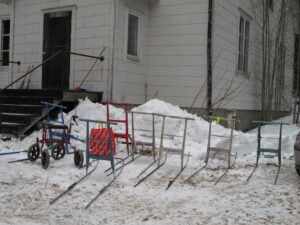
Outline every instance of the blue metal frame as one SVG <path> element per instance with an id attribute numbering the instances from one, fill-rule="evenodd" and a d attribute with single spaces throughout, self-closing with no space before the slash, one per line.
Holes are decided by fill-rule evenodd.
<path id="1" fill-rule="evenodd" d="M 114 174 L 115 169 L 114 158 L 114 156 L 112 146 L 112 139 L 111 128 L 110 130 L 111 125 L 118 125 L 116 124 L 118 123 L 95 120 L 83 119 L 79 119 L 79 120 L 87 123 L 86 128 L 86 173 L 88 173 L 89 163 L 90 165 L 90 159 L 101 160 L 105 160 L 110 161 L 111 167 Z M 90 145 L 89 124 L 92 123 L 96 123 L 104 125 L 106 125 L 108 130 L 108 140 L 104 140 L 107 141 L 109 145 L 109 149 L 110 153 L 108 156 L 101 156 L 91 155 L 90 152 Z"/>

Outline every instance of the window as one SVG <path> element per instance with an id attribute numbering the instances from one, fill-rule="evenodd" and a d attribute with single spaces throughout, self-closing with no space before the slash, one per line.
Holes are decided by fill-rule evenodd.
<path id="1" fill-rule="evenodd" d="M 126 36 L 127 40 L 126 41 L 126 55 L 127 59 L 138 62 L 140 61 L 140 52 L 139 47 L 141 40 L 140 36 L 141 32 L 141 25 L 140 17 L 135 13 L 130 12 L 132 11 L 128 11 L 126 21 L 127 30 Z"/>
<path id="2" fill-rule="evenodd" d="M 10 20 L 2 20 L 1 23 L 1 36 L 0 45 L 1 43 L 0 54 L 1 54 L 0 56 L 1 62 L 0 60 L 0 65 L 4 66 L 8 66 L 9 64 L 9 55 L 10 37 Z"/>
<path id="3" fill-rule="evenodd" d="M 267 5 L 270 9 L 272 12 L 274 8 L 274 1 L 272 0 L 267 0 Z"/>
<path id="4" fill-rule="evenodd" d="M 249 19 L 248 19 L 244 16 L 240 16 L 239 33 L 239 43 L 238 62 L 238 71 L 246 73 L 248 72 L 248 64 L 249 46 L 249 38 L 250 24 Z"/>

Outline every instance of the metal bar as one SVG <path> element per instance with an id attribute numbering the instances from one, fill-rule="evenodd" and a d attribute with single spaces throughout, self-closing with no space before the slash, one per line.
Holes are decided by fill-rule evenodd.
<path id="1" fill-rule="evenodd" d="M 247 184 L 251 178 L 256 170 L 258 166 L 259 165 L 256 165 L 253 170 L 252 172 L 248 177 L 246 181 Z"/>
<path id="2" fill-rule="evenodd" d="M 18 154 L 23 152 L 27 152 L 29 150 L 20 150 L 22 151 L 18 151 L 8 152 L 0 153 L 0 155 L 5 155 Z"/>
<path id="3" fill-rule="evenodd" d="M 185 183 L 189 181 L 197 174 L 202 170 L 205 168 L 206 168 L 207 164 L 207 163 L 206 161 L 205 165 L 197 170 L 184 181 L 184 183 Z"/>
<path id="4" fill-rule="evenodd" d="M 281 166 L 279 164 L 279 166 L 275 179 L 274 183 L 276 186 L 277 182 L 277 181 L 279 174 Z"/>
<path id="5" fill-rule="evenodd" d="M 58 196 L 52 200 L 51 200 L 49 204 L 51 205 L 53 204 L 64 195 L 68 193 L 70 191 L 78 184 L 81 182 L 87 177 L 95 171 L 98 165 L 98 162 L 100 161 L 98 161 L 96 166 L 88 173 L 82 177 L 77 181 L 72 184 L 63 192 Z"/>
<path id="6" fill-rule="evenodd" d="M 126 123 L 126 120 L 110 119 L 107 121 L 111 122 L 124 123 Z"/>
<path id="7" fill-rule="evenodd" d="M 155 160 L 144 169 L 141 171 L 137 177 L 138 178 L 151 167 L 158 161 L 158 160 L 159 159 Z"/>
<path id="8" fill-rule="evenodd" d="M 165 117 L 163 117 L 163 119 L 161 131 L 161 137 L 159 151 L 158 160 L 158 164 L 159 166 L 160 162 L 162 156 L 163 150 L 163 142 L 164 138 L 163 137 L 164 133 L 165 121 Z"/>
<path id="9" fill-rule="evenodd" d="M 184 167 L 182 167 L 178 174 L 170 181 L 169 182 L 167 188 L 164 190 L 168 190 L 171 186 L 177 179 L 186 167 L 189 161 L 190 154 L 188 154 L 188 158 L 186 164 L 185 163 Z"/>
<path id="10" fill-rule="evenodd" d="M 186 118 L 185 120 L 184 129 L 183 140 L 182 147 L 181 162 L 181 169 L 183 169 L 183 161 L 185 149 L 186 136 L 187 132 L 187 124 L 188 120 Z M 188 159 L 189 161 L 189 157 L 188 155 Z"/>
<path id="11" fill-rule="evenodd" d="M 149 129 L 150 130 L 144 129 L 140 129 L 136 128 L 133 130 L 138 131 L 151 132 L 152 132 L 152 128 L 151 130 Z"/>
<path id="12" fill-rule="evenodd" d="M 66 52 L 73 55 L 75 55 L 85 57 L 97 59 L 101 61 L 105 60 L 104 59 L 104 57 L 102 56 L 97 57 L 97 56 L 90 55 L 84 54 L 73 52 Z M 103 49 L 105 49 L 104 47 Z"/>
<path id="13" fill-rule="evenodd" d="M 227 135 L 222 136 L 224 135 L 219 135 L 211 134 L 211 136 L 216 137 L 224 138 L 228 138 L 229 139 L 233 137 L 230 136 L 225 136 Z"/>
<path id="14" fill-rule="evenodd" d="M 124 166 L 125 166 L 132 163 L 134 160 L 139 158 L 143 155 L 140 155 L 135 158 L 133 158 L 129 161 L 125 163 L 123 161 L 123 165 L 122 166 L 115 169 L 115 172 L 119 170 L 124 168 Z M 111 176 L 109 175 L 113 174 L 113 172 L 109 172 L 111 173 L 107 174 L 107 176 Z M 132 155 L 127 156 L 129 157 Z M 115 165 L 117 165 L 116 163 Z"/>
<path id="15" fill-rule="evenodd" d="M 92 203 L 94 203 L 95 200 L 109 188 L 116 179 L 115 178 L 112 180 L 100 190 L 96 196 L 85 206 L 85 209 L 88 209 Z"/>
<path id="16" fill-rule="evenodd" d="M 174 116 L 170 115 L 158 114 L 159 113 L 155 114 L 155 115 L 169 118 L 178 119 L 195 120 L 193 119 L 195 118 L 188 117 Z"/>
<path id="17" fill-rule="evenodd" d="M 136 187 L 141 183 L 144 181 L 153 174 L 160 168 L 165 164 L 167 157 L 167 153 L 165 159 L 163 163 L 157 165 L 157 167 L 144 177 L 140 180 L 139 179 L 138 183 L 137 183 L 133 186 Z"/>
<path id="18" fill-rule="evenodd" d="M 155 117 L 153 113 L 152 118 L 152 146 L 153 158 L 155 162 L 156 151 L 155 153 Z"/>
<path id="19" fill-rule="evenodd" d="M 281 122 L 267 121 L 253 121 L 253 123 L 258 124 L 265 125 L 269 124 L 270 125 L 288 125 L 290 124 L 285 122 Z"/>
<path id="20" fill-rule="evenodd" d="M 117 125 L 117 123 L 110 122 L 106 121 L 97 120 L 83 119 L 78 119 L 81 121 L 90 122 L 97 123 L 108 124 L 113 125 Z"/>
<path id="21" fill-rule="evenodd" d="M 226 170 L 224 172 L 217 180 L 214 184 L 215 185 L 226 175 L 229 169 L 230 168 L 226 168 Z"/>
<path id="22" fill-rule="evenodd" d="M 19 61 L 7 61 L 10 63 L 20 65 L 22 63 Z M 3 62 L 3 60 L 0 60 L 0 62 Z"/>
<path id="23" fill-rule="evenodd" d="M 8 85 L 3 88 L 3 90 L 7 89 L 8 88 L 19 81 L 19 80 L 23 79 L 23 78 L 37 69 L 44 64 L 48 62 L 54 58 L 58 55 L 62 53 L 63 51 L 64 50 L 59 50 L 61 51 L 58 51 L 54 54 L 45 60 L 35 67 L 31 69 L 31 70 L 27 72 L 23 75 Z"/>
<path id="24" fill-rule="evenodd" d="M 46 102 L 45 101 L 41 101 L 42 104 L 45 105 L 56 107 L 60 108 L 61 109 L 66 109 L 68 108 L 62 105 L 55 104 Z M 63 121 L 63 118 L 62 119 Z"/>
<path id="25" fill-rule="evenodd" d="M 171 134 L 164 133 L 164 136 L 175 137 L 183 137 L 185 136 Z"/>
<path id="26" fill-rule="evenodd" d="M 26 161 L 30 161 L 29 160 L 28 158 L 24 158 L 22 159 L 11 161 L 7 162 L 9 163 L 14 163 Z"/>
<path id="27" fill-rule="evenodd" d="M 138 114 L 151 115 L 157 115 L 155 113 L 141 112 L 131 111 L 128 113 L 134 114 Z"/>
<path id="28" fill-rule="evenodd" d="M 122 168 L 121 166 L 121 171 L 115 176 L 114 177 L 108 184 L 104 186 L 92 200 L 86 205 L 85 209 L 86 209 L 101 195 L 109 188 L 116 179 L 122 172 L 124 165 L 124 160 L 121 159 L 121 160 L 123 163 Z"/>

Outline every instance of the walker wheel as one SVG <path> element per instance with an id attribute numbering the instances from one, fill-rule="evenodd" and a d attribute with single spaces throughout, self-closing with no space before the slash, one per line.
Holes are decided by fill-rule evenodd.
<path id="1" fill-rule="evenodd" d="M 41 159 L 42 167 L 45 169 L 47 169 L 49 165 L 50 161 L 50 156 L 48 150 L 49 149 L 46 149 L 42 151 L 41 154 Z"/>
<path id="2" fill-rule="evenodd" d="M 65 155 L 65 151 L 66 153 L 65 149 L 64 144 L 55 144 L 51 149 L 51 156 L 52 156 L 54 160 L 58 160 L 64 157 Z"/>
<path id="3" fill-rule="evenodd" d="M 77 151 L 75 151 L 74 154 L 74 162 L 75 166 L 79 168 L 82 167 L 84 159 L 83 152 L 79 150 Z"/>
<path id="4" fill-rule="evenodd" d="M 32 145 L 31 145 L 28 150 L 27 155 L 29 160 L 33 162 L 37 160 L 40 154 L 40 150 L 39 145 L 40 144 L 36 143 Z"/>

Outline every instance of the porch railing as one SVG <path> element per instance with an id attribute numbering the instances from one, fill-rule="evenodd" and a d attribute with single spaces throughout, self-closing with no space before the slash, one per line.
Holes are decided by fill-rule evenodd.
<path id="1" fill-rule="evenodd" d="M 64 50 L 60 50 L 55 53 L 43 61 L 38 65 L 34 67 L 23 75 L 18 78 L 0 90 L 0 133 L 2 133 L 3 108 L 4 96 L 4 91 L 11 87 L 22 79 L 27 77 L 30 74 L 39 68 L 55 58 L 64 52 L 70 55 L 76 55 L 84 57 L 92 58 L 96 59 L 96 63 L 99 59 L 101 62 L 104 61 L 103 52 L 105 49 L 105 47 L 103 47 L 99 56 L 95 56 L 84 54 L 68 51 Z M 95 65 L 95 62 L 88 72 L 85 76 L 83 81 L 85 81 L 85 80 Z M 15 62 L 10 62 L 13 63 Z"/>

